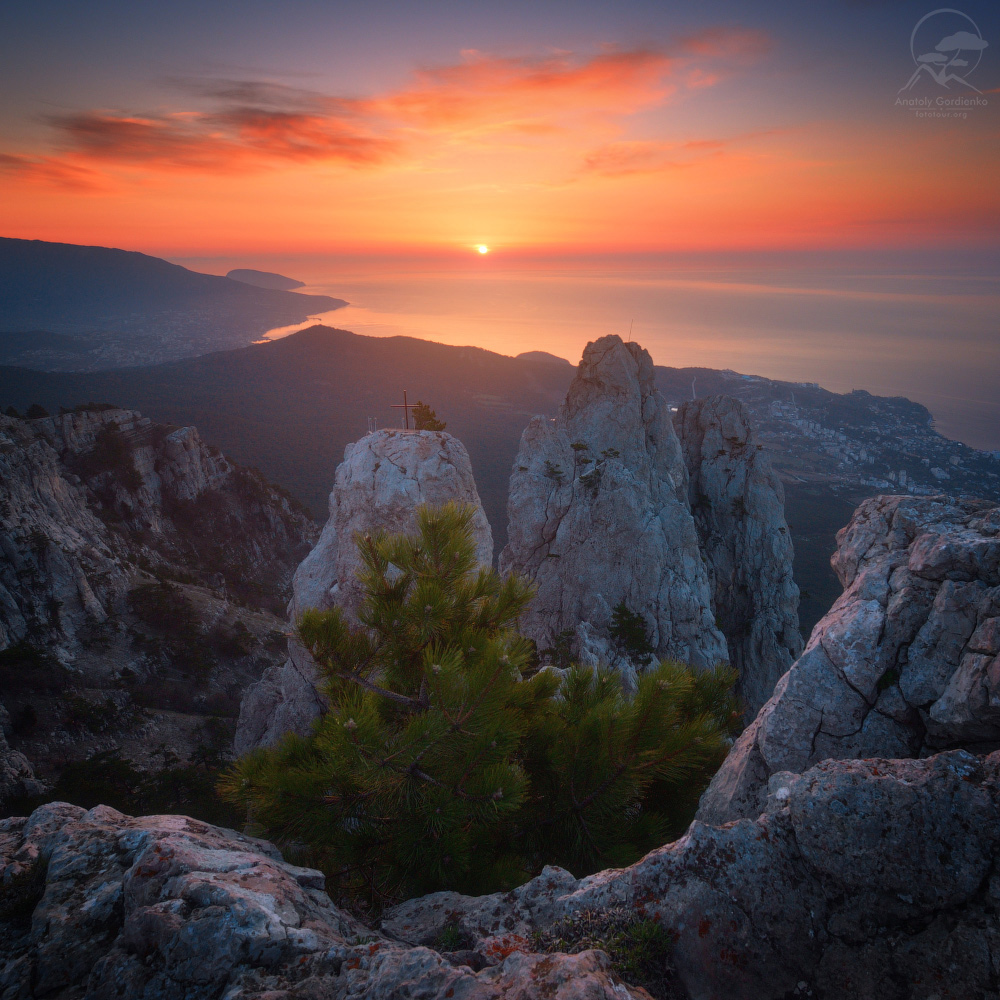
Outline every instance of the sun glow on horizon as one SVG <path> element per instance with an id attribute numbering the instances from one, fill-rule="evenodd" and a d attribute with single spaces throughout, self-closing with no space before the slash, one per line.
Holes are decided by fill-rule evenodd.
<path id="1" fill-rule="evenodd" d="M 477 250 L 479 254 L 484 255 L 489 252 L 489 248 L 487 245 L 481 244 L 477 246 Z"/>

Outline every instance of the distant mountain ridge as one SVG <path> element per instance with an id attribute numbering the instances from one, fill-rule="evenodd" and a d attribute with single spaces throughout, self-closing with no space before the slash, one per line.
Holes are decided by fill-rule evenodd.
<path id="1" fill-rule="evenodd" d="M 250 285 L 267 289 L 285 290 L 289 291 L 306 286 L 304 282 L 277 273 L 250 269 L 239 268 L 230 270 L 225 277 Z"/>
<path id="2" fill-rule="evenodd" d="M 199 273 L 146 254 L 109 248 L 6 238 L 0 238 L 0 361 L 46 370 L 95 370 L 154 363 L 247 345 L 273 328 L 305 321 L 311 316 L 347 305 L 344 300 L 251 285 L 224 277 Z M 46 336 L 25 344 L 24 331 L 42 331 Z M 74 337 L 75 343 L 55 342 L 51 335 Z"/>
<path id="3" fill-rule="evenodd" d="M 381 427 L 399 425 L 399 411 L 391 409 L 406 388 L 410 398 L 428 402 L 466 446 L 498 551 L 506 542 L 508 480 L 521 434 L 534 414 L 555 415 L 576 369 L 545 358 L 508 357 L 475 347 L 457 347 L 406 337 L 376 338 L 317 325 L 277 341 L 151 366 L 90 373 L 48 373 L 0 366 L 0 405 L 24 408 L 37 401 L 52 411 L 96 398 L 140 410 L 155 420 L 196 427 L 237 461 L 259 467 L 268 478 L 294 492 L 319 519 L 325 517 L 327 496 L 346 445 L 366 434 L 370 417 Z M 929 424 L 930 413 L 917 403 L 857 393 L 840 395 L 817 387 L 706 369 L 656 368 L 657 386 L 673 405 L 690 398 L 692 377 L 698 398 L 716 394 L 736 396 L 748 405 L 785 487 L 787 515 L 796 549 L 796 579 L 803 591 L 801 614 L 805 634 L 841 590 L 829 566 L 835 534 L 863 498 L 877 493 L 946 491 L 1000 497 L 1000 459 L 941 437 Z"/>

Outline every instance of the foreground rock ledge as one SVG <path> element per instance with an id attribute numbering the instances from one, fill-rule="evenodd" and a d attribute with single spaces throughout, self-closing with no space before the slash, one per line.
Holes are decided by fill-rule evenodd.
<path id="1" fill-rule="evenodd" d="M 130 818 L 104 806 L 86 811 L 66 804 L 44 805 L 28 818 L 0 822 L 0 872 L 6 905 L 33 872 L 44 872 L 44 890 L 31 915 L 0 925 L 0 998 L 299 998 L 605 998 L 641 1000 L 645 993 L 619 982 L 603 953 L 533 955 L 533 933 L 576 911 L 628 906 L 661 923 L 676 940 L 672 960 L 685 987 L 694 999 L 808 996 L 823 998 L 998 998 L 1000 875 L 998 869 L 1000 752 L 984 758 L 957 750 L 921 760 L 826 761 L 801 775 L 772 775 L 765 811 L 757 818 L 714 828 L 695 822 L 685 836 L 629 867 L 578 880 L 554 867 L 513 892 L 477 898 L 443 892 L 406 903 L 387 914 L 379 932 L 365 927 L 333 905 L 322 889 L 322 874 L 288 864 L 265 842 L 179 816 Z M 457 927 L 469 941 L 468 952 L 440 954 L 432 948 L 446 927 Z"/>
<path id="2" fill-rule="evenodd" d="M 830 561 L 846 590 L 814 629 L 804 652 L 777 684 L 772 696 L 740 737 L 701 800 L 698 819 L 716 824 L 759 815 L 766 797 L 769 776 L 782 771 L 802 772 L 823 759 L 920 757 L 959 746 L 984 755 L 1000 748 L 1000 506 L 988 501 L 934 497 L 884 496 L 865 500 L 837 536 L 838 550 Z"/>

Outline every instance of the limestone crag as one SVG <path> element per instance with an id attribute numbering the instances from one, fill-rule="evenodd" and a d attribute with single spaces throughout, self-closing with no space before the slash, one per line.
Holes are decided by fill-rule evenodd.
<path id="1" fill-rule="evenodd" d="M 270 844 L 179 816 L 128 817 L 102 806 L 89 811 L 57 802 L 37 809 L 30 817 L 0 821 L 0 997 L 80 996 L 92 1000 L 129 997 L 187 1000 L 381 1000 L 388 997 L 638 1000 L 649 995 L 626 984 L 603 952 L 537 954 L 535 933 L 624 910 L 658 923 L 674 941 L 669 955 L 678 995 L 698 1000 L 768 1000 L 814 996 L 825 1000 L 962 998 L 996 1000 L 1000 993 L 1000 752 L 984 758 L 952 750 L 921 760 L 826 761 L 803 774 L 774 774 L 761 816 L 716 828 L 695 822 L 685 836 L 629 866 L 580 879 L 552 866 L 515 891 L 476 898 L 445 891 L 407 902 L 386 913 L 379 930 L 367 928 L 335 906 L 323 891 L 322 873 L 286 864 Z M 464 942 L 460 952 L 439 951 L 444 940 Z"/>
<path id="2" fill-rule="evenodd" d="M 521 622 L 522 631 L 543 649 L 553 648 L 570 635 L 573 652 L 582 662 L 614 662 L 627 674 L 635 668 L 608 638 L 614 608 L 621 602 L 645 619 L 658 656 L 678 658 L 704 668 L 727 659 L 726 641 L 714 623 L 709 580 L 687 498 L 687 473 L 665 400 L 654 387 L 654 369 L 649 353 L 610 335 L 587 345 L 579 369 L 556 419 L 534 417 L 523 434 L 510 481 L 508 542 L 499 559 L 500 572 L 518 571 L 536 583 L 537 593 Z"/>
<path id="3" fill-rule="evenodd" d="M 195 428 L 159 425 L 135 412 L 93 404 L 73 412 L 30 420 L 0 416 L 0 686 L 6 739 L 0 800 L 36 792 L 25 761 L 48 780 L 70 763 L 102 751 L 121 750 L 143 768 L 149 752 L 161 744 L 182 757 L 201 737 L 208 714 L 231 715 L 234 695 L 278 657 L 268 646 L 283 624 L 266 610 L 284 608 L 294 569 L 315 537 L 315 526 L 297 506 L 252 470 L 239 468 L 202 440 Z"/>
<path id="4" fill-rule="evenodd" d="M 475 898 L 442 892 L 400 905 L 382 922 L 384 931 L 414 944 L 432 942 L 447 925 L 456 928 L 481 955 L 516 940 L 528 949 L 535 933 L 576 914 L 633 907 L 665 928 L 675 940 L 670 959 L 692 1000 L 774 1000 L 796 996 L 841 1000 L 887 997 L 926 1000 L 932 996 L 996 1000 L 1000 983 L 1000 899 L 998 786 L 1000 753 L 983 759 L 959 750 L 920 760 L 826 761 L 801 775 L 773 774 L 762 814 L 721 827 L 693 823 L 684 838 L 654 851 L 629 868 L 609 870 L 580 880 L 555 867 L 510 893 Z"/>
<path id="5" fill-rule="evenodd" d="M 421 504 L 440 505 L 453 500 L 474 507 L 473 527 L 479 562 L 490 566 L 493 553 L 492 535 L 474 481 L 468 454 L 460 441 L 446 432 L 387 430 L 376 431 L 346 447 L 344 461 L 338 466 L 329 502 L 329 518 L 315 547 L 298 567 L 293 580 L 293 595 L 287 611 L 292 625 L 310 608 L 324 609 L 337 605 L 353 616 L 362 595 L 356 574 L 361 565 L 353 536 L 383 530 L 389 533 L 411 532 L 416 528 L 415 511 Z M 281 667 L 268 671 L 258 684 L 251 688 L 243 701 L 235 746 L 239 754 L 259 745 L 270 745 L 290 730 L 304 734 L 324 706 L 317 671 L 310 654 L 294 638 L 289 641 L 289 657 Z"/>
<path id="6" fill-rule="evenodd" d="M 116 600 L 135 583 L 137 563 L 160 571 L 181 568 L 208 584 L 251 586 L 251 575 L 266 570 L 273 588 L 290 578 L 296 554 L 311 537 L 309 521 L 249 471 L 237 469 L 219 452 L 203 443 L 194 427 L 172 428 L 157 425 L 134 411 L 101 408 L 28 421 L 0 415 L 0 649 L 24 640 L 44 646 L 63 663 L 72 663 L 80 649 L 79 630 L 88 624 L 105 622 Z M 217 547 L 226 546 L 216 562 L 210 562 L 197 534 L 207 528 Z"/>
<path id="7" fill-rule="evenodd" d="M 985 752 L 1000 746 L 1000 507 L 988 502 L 932 497 L 888 496 L 866 500 L 838 536 L 838 549 L 831 562 L 846 590 L 815 628 L 806 649 L 778 684 L 773 695 L 739 739 L 703 797 L 698 818 L 715 823 L 756 816 L 763 806 L 769 776 L 780 771 L 801 772 L 825 758 L 915 757 L 953 746 Z"/>
<path id="8" fill-rule="evenodd" d="M 689 477 L 689 500 L 711 586 L 712 604 L 716 622 L 726 639 L 730 662 L 739 673 L 739 689 L 751 718 L 770 697 L 777 682 L 803 650 L 798 620 L 799 592 L 792 575 L 793 547 L 785 517 L 783 488 L 752 425 L 748 409 L 742 402 L 724 395 L 683 403 L 673 417 Z"/>
<path id="9" fill-rule="evenodd" d="M 323 890 L 323 873 L 286 864 L 273 845 L 180 816 L 127 817 L 103 805 L 88 811 L 61 802 L 40 807 L 28 818 L 0 821 L 0 883 L 6 891 L 0 911 L 0 996 L 7 998 L 77 996 L 97 1000 L 143 997 L 152 1000 L 284 1000 L 326 997 L 377 1000 L 397 996 L 494 1000 L 507 996 L 538 1000 L 556 995 L 581 1000 L 643 1000 L 645 994 L 622 985 L 601 953 L 547 956 L 514 952 L 480 972 L 427 948 L 410 946 L 365 927 L 333 904 Z"/>

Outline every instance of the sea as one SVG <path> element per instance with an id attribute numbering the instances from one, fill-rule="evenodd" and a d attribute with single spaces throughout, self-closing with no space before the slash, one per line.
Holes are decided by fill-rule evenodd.
<path id="1" fill-rule="evenodd" d="M 839 393 L 861 388 L 877 395 L 905 396 L 927 406 L 940 433 L 979 449 L 1000 451 L 1000 253 L 993 251 L 844 251 L 787 253 L 547 255 L 470 247 L 455 252 L 407 255 L 287 253 L 171 258 L 196 270 L 220 274 L 235 266 L 274 271 L 305 282 L 301 292 L 327 294 L 348 300 L 349 306 L 312 317 L 309 322 L 270 331 L 267 338 L 279 338 L 318 321 L 372 337 L 410 336 L 456 345 L 474 345 L 508 355 L 542 350 L 576 363 L 586 343 L 611 332 L 644 345 L 658 365 L 718 368 L 789 381 L 816 383 Z"/>

